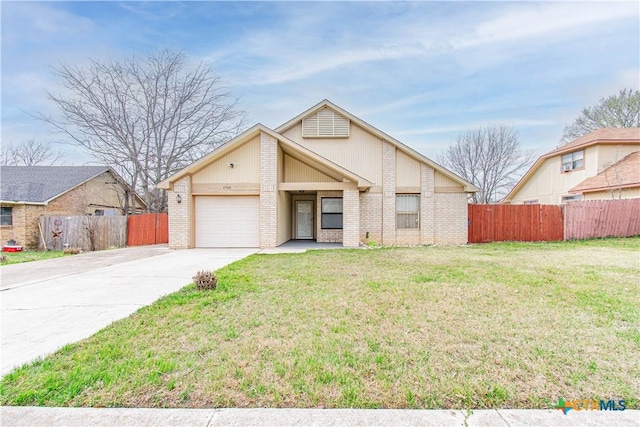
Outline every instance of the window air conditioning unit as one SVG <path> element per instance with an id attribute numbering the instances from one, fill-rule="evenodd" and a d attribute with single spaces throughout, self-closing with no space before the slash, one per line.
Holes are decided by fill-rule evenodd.
<path id="1" fill-rule="evenodd" d="M 564 172 L 572 170 L 572 166 L 570 165 L 563 165 L 563 171 L 566 171 Z"/>

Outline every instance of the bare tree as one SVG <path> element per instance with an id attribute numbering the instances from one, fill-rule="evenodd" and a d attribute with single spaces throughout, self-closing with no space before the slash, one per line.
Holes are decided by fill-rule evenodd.
<path id="1" fill-rule="evenodd" d="M 2 149 L 2 164 L 13 166 L 50 166 L 59 162 L 63 157 L 63 153 L 59 151 L 57 152 L 53 151 L 50 144 L 38 142 L 34 138 L 22 144 L 15 145 L 10 143 Z"/>
<path id="2" fill-rule="evenodd" d="M 221 84 L 220 78 L 214 75 L 211 67 L 202 63 L 189 66 L 183 53 L 172 53 L 165 50 L 140 59 L 135 57 L 120 61 L 108 60 L 103 62 L 92 60 L 89 66 L 83 68 L 66 65 L 53 68 L 66 92 L 60 94 L 46 93 L 59 109 L 63 118 L 40 117 L 71 138 L 72 142 L 82 147 L 101 162 L 112 166 L 140 192 L 151 212 L 165 211 L 167 204 L 165 191 L 154 188 L 156 184 L 222 143 L 236 135 L 244 124 L 244 113 L 237 109 L 237 101 Z M 132 193 L 130 205 L 135 206 Z"/>
<path id="3" fill-rule="evenodd" d="M 459 136 L 456 143 L 448 147 L 438 158 L 441 163 L 457 174 L 482 189 L 472 197 L 474 203 L 484 204 L 498 201 L 513 187 L 527 166 L 531 164 L 534 158 L 533 153 L 521 149 L 517 131 L 507 125 L 496 125 L 467 131 Z"/>
<path id="4" fill-rule="evenodd" d="M 631 89 L 621 89 L 619 93 L 600 100 L 595 106 L 584 108 L 574 122 L 570 125 L 565 126 L 561 140 L 561 144 L 566 144 L 590 132 L 604 127 L 615 128 L 640 127 L 640 91 Z"/>

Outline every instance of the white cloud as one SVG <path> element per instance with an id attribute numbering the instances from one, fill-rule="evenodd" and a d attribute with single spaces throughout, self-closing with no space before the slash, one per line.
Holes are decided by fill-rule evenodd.
<path id="1" fill-rule="evenodd" d="M 553 121 L 549 120 L 517 119 L 505 119 L 503 120 L 477 121 L 467 122 L 449 126 L 419 128 L 396 131 L 392 134 L 399 136 L 422 135 L 447 133 L 456 132 L 463 132 L 470 129 L 476 129 L 482 127 L 486 127 L 495 124 L 503 124 L 515 127 L 530 127 L 551 126 L 555 124 Z"/>
<path id="2" fill-rule="evenodd" d="M 553 36 L 560 32 L 571 32 L 580 28 L 592 31 L 598 31 L 597 25 L 610 21 L 632 18 L 638 14 L 638 3 L 602 2 L 593 2 L 579 3 L 565 2 L 557 3 L 538 3 L 530 5 L 515 4 L 506 10 L 501 16 L 482 22 L 476 26 L 474 34 L 461 40 L 454 40 L 453 45 L 457 48 L 467 48 L 483 44 L 512 41 L 526 39 L 538 39 L 542 37 Z"/>

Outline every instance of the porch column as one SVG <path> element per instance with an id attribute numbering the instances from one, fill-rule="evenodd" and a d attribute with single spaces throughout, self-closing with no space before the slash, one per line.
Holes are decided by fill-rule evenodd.
<path id="1" fill-rule="evenodd" d="M 358 247 L 360 242 L 360 201 L 359 192 L 356 188 L 355 190 L 343 190 L 343 246 L 348 247 Z"/>
<path id="2" fill-rule="evenodd" d="M 195 245 L 193 233 L 193 198 L 191 195 L 191 176 L 188 175 L 173 183 L 173 189 L 168 191 L 168 206 L 169 216 L 168 220 L 169 234 L 169 247 L 172 249 L 182 249 L 191 248 Z M 181 201 L 178 204 L 178 195 Z"/>
<path id="3" fill-rule="evenodd" d="M 260 247 L 264 248 L 275 247 L 277 239 L 277 140 L 262 132 L 260 138 L 260 208 L 259 212 L 260 220 Z"/>
<path id="4" fill-rule="evenodd" d="M 396 147 L 385 141 L 383 143 L 383 178 L 382 186 L 383 188 L 382 213 L 382 243 L 386 245 L 391 245 L 395 244 L 396 238 L 396 202 L 395 198 L 396 182 Z"/>
<path id="5" fill-rule="evenodd" d="M 435 244 L 435 199 L 434 194 L 435 182 L 435 170 L 423 163 L 421 165 L 421 186 L 420 209 L 420 244 Z"/>

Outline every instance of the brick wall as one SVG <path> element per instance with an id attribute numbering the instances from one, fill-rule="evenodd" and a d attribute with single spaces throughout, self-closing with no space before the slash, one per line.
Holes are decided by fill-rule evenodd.
<path id="1" fill-rule="evenodd" d="M 173 249 L 183 249 L 193 247 L 192 236 L 192 219 L 193 199 L 191 195 L 191 176 L 188 175 L 175 182 L 173 186 L 173 190 L 168 191 L 169 233 L 169 247 Z M 181 198 L 181 203 L 177 203 L 176 196 L 179 194 Z"/>
<path id="2" fill-rule="evenodd" d="M 446 244 L 466 244 L 468 239 L 468 208 L 467 195 L 464 193 L 435 193 L 435 243 Z"/>
<path id="3" fill-rule="evenodd" d="M 360 239 L 363 243 L 368 241 L 378 243 L 382 242 L 382 194 L 381 189 L 371 189 L 370 191 L 361 193 L 360 196 Z M 367 232 L 370 234 L 367 240 Z"/>
<path id="4" fill-rule="evenodd" d="M 21 245 L 27 249 L 36 249 L 40 247 L 41 239 L 38 225 L 41 215 L 84 215 L 87 207 L 86 187 L 83 185 L 53 200 L 47 205 L 14 205 L 12 211 L 12 226 L 2 226 L 1 231 L 1 241 L 2 245 L 6 244 L 6 241 L 12 239 L 16 241 L 16 244 Z"/>
<path id="5" fill-rule="evenodd" d="M 324 197 L 343 197 L 343 191 L 317 191 L 317 200 L 316 204 L 317 210 L 317 239 L 316 237 L 317 242 L 332 242 L 339 243 L 343 242 L 343 230 L 329 229 L 321 229 L 321 212 L 322 214 L 321 199 Z M 343 214 L 343 227 L 344 225 L 344 212 Z M 344 199 L 343 201 L 343 213 L 344 211 Z"/>
<path id="6" fill-rule="evenodd" d="M 382 242 L 386 245 L 392 245 L 396 243 L 396 207 L 395 203 L 396 177 L 396 147 L 385 141 L 383 143 L 383 181 L 382 185 L 383 189 L 382 214 Z"/>
<path id="7" fill-rule="evenodd" d="M 260 231 L 260 247 L 267 248 L 276 246 L 277 238 L 277 205 L 278 201 L 277 192 L 277 155 L 278 153 L 277 140 L 265 133 L 261 133 L 260 140 L 260 221 L 259 229 Z"/>
<path id="8" fill-rule="evenodd" d="M 355 189 L 343 191 L 343 246 L 350 247 L 358 247 L 360 242 L 360 202 L 359 191 Z"/>
<path id="9" fill-rule="evenodd" d="M 434 195 L 435 179 L 435 170 L 425 164 L 421 164 L 421 186 L 420 209 L 420 244 L 433 244 L 435 241 L 435 199 Z"/>

